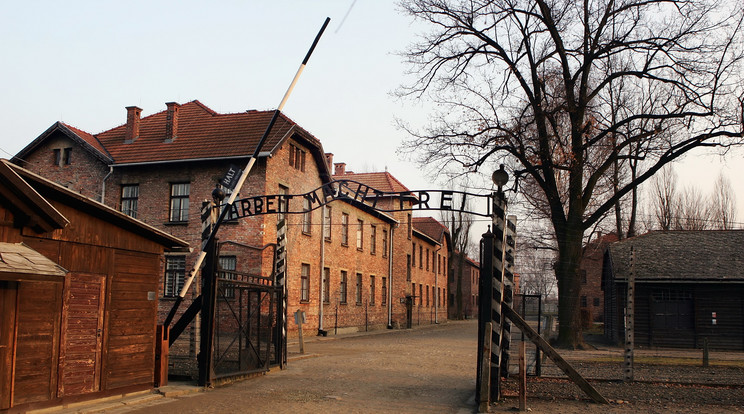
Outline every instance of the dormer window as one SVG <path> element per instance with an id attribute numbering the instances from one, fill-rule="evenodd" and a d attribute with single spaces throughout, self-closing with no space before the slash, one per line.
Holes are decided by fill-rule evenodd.
<path id="1" fill-rule="evenodd" d="M 68 147 L 63 149 L 57 148 L 53 150 L 54 165 L 59 166 L 70 165 L 71 161 L 71 156 L 72 148 Z"/>
<path id="2" fill-rule="evenodd" d="M 289 166 L 303 172 L 305 171 L 306 152 L 300 148 L 290 143 L 289 150 Z"/>

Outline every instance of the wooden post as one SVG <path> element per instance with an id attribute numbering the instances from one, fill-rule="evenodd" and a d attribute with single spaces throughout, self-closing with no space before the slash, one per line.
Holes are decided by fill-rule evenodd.
<path id="1" fill-rule="evenodd" d="M 519 376 L 520 380 L 519 385 L 519 411 L 526 411 L 526 343 L 521 340 L 519 348 Z"/>
<path id="2" fill-rule="evenodd" d="M 627 284 L 627 292 L 625 318 L 625 341 L 624 364 L 624 382 L 631 382 L 634 380 L 633 365 L 634 336 L 634 284 L 635 280 L 634 271 L 634 254 L 633 245 L 630 248 L 630 269 Z"/>
<path id="3" fill-rule="evenodd" d="M 156 331 L 155 367 L 154 382 L 154 386 L 157 388 L 168 384 L 169 343 L 169 327 L 161 325 L 158 325 Z"/>
<path id="4" fill-rule="evenodd" d="M 490 412 L 490 370 L 485 368 L 490 366 L 491 348 L 491 340 L 492 322 L 487 322 L 483 333 L 480 365 L 482 368 L 479 373 L 479 404 L 478 413 L 485 413 Z"/>
<path id="5" fill-rule="evenodd" d="M 703 340 L 703 359 L 702 366 L 705 367 L 709 367 L 709 354 L 708 339 L 706 336 Z"/>
<path id="6" fill-rule="evenodd" d="M 548 343 L 545 339 L 541 336 L 516 312 L 507 305 L 503 304 L 504 314 L 509 319 L 539 348 L 580 388 L 591 398 L 598 403 L 608 404 L 609 402 L 566 361 Z"/>
<path id="7" fill-rule="evenodd" d="M 298 309 L 294 314 L 295 321 L 298 326 L 298 331 L 299 345 L 300 355 L 305 353 L 304 349 L 304 345 L 303 332 L 302 326 L 305 321 L 305 313 Z"/>

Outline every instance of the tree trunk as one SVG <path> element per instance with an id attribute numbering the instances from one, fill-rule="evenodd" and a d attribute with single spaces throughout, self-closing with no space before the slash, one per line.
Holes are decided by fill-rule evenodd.
<path id="1" fill-rule="evenodd" d="M 567 226 L 563 229 L 565 237 L 559 237 L 558 244 L 559 251 L 558 262 L 555 269 L 558 286 L 559 306 L 559 329 L 557 346 L 572 349 L 584 347 L 580 315 L 580 301 L 581 289 L 580 266 L 582 254 L 582 232 Z"/>

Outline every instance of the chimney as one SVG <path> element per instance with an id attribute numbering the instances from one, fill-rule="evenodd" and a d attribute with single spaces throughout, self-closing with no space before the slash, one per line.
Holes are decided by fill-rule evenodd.
<path id="1" fill-rule="evenodd" d="M 142 109 L 138 107 L 134 106 L 126 107 L 127 111 L 127 119 L 125 137 L 125 143 L 132 143 L 139 137 L 140 119 Z"/>
<path id="2" fill-rule="evenodd" d="M 344 175 L 345 173 L 345 168 L 346 164 L 344 163 L 334 163 L 334 174 L 332 174 L 337 176 L 341 175 Z"/>
<path id="3" fill-rule="evenodd" d="M 327 166 L 329 171 L 331 171 L 333 166 L 333 153 L 325 153 L 325 157 Z"/>
<path id="4" fill-rule="evenodd" d="M 178 131 L 178 114 L 180 107 L 179 103 L 173 102 L 166 103 L 167 107 L 166 120 L 166 131 L 165 142 L 172 142 L 176 139 Z"/>

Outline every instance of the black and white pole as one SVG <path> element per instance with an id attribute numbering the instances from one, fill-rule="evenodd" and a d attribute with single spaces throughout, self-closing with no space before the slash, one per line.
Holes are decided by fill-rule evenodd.
<path id="1" fill-rule="evenodd" d="M 494 198 L 493 205 L 493 231 L 494 237 L 493 264 L 494 270 L 493 275 L 491 301 L 492 342 L 491 346 L 490 377 L 490 385 L 491 389 L 490 394 L 492 402 L 500 400 L 500 387 L 502 336 L 503 317 L 502 312 L 502 304 L 504 297 L 503 292 L 504 288 L 502 279 L 504 264 L 504 251 L 505 219 L 506 201 L 502 193 L 499 189 Z"/>
<path id="2" fill-rule="evenodd" d="M 502 276 L 503 286 L 503 302 L 511 308 L 513 308 L 514 281 L 514 276 L 513 272 L 515 260 L 516 234 L 516 221 L 517 219 L 515 215 L 508 215 L 504 235 L 503 251 L 504 263 Z M 511 322 L 506 318 L 502 311 L 501 360 L 501 377 L 509 377 L 509 360 L 511 340 Z"/>
<path id="3" fill-rule="evenodd" d="M 246 179 L 253 167 L 264 144 L 299 77 L 308 62 L 311 55 L 330 21 L 327 17 L 296 73 L 289 87 L 285 93 L 279 105 L 275 111 L 264 133 L 256 147 L 253 154 L 249 159 L 239 178 L 235 187 L 237 190 L 232 192 L 223 207 L 210 235 L 203 245 L 208 245 L 215 236 L 236 198 Z M 202 249 L 196 260 L 194 265 L 169 314 L 164 322 L 165 327 L 169 325 L 203 263 L 207 253 Z"/>
<path id="4" fill-rule="evenodd" d="M 506 211 L 507 205 L 506 199 L 502 189 L 509 179 L 502 163 L 499 169 L 493 173 L 492 180 L 497 186 L 497 190 L 493 198 L 493 213 L 492 224 L 494 237 L 493 260 L 493 275 L 491 301 L 492 343 L 491 347 L 490 376 L 490 397 L 492 401 L 498 401 L 500 397 L 501 351 L 503 318 L 501 306 L 504 298 L 503 291 L 503 275 L 505 264 Z"/>
<path id="5" fill-rule="evenodd" d="M 278 314 L 279 320 L 277 324 L 278 333 L 277 338 L 277 349 L 279 349 L 280 361 L 279 360 L 280 369 L 284 369 L 287 361 L 287 345 L 286 341 L 287 335 L 287 297 L 286 272 L 286 215 L 282 215 L 277 222 L 277 242 L 274 283 L 279 289 L 280 298 L 278 298 L 280 305 L 280 309 L 278 309 Z"/>

